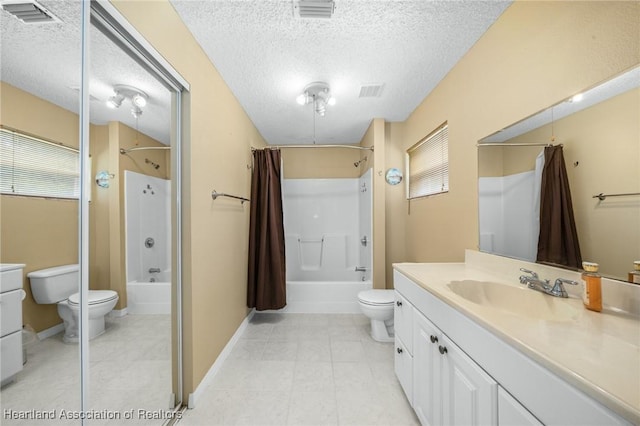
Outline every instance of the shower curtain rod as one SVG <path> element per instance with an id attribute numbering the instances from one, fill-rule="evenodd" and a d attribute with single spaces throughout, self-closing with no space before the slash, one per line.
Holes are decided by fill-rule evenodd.
<path id="1" fill-rule="evenodd" d="M 163 147 L 135 147 L 126 149 L 120 148 L 119 152 L 124 155 L 130 152 L 142 150 L 168 150 L 172 148 L 169 146 L 165 146 Z"/>
<path id="2" fill-rule="evenodd" d="M 485 146 L 543 146 L 548 147 L 555 146 L 551 143 L 480 143 L 475 145 L 478 147 Z M 562 146 L 562 144 L 559 145 Z"/>
<path id="3" fill-rule="evenodd" d="M 292 145 L 270 146 L 266 147 L 266 149 L 270 149 L 293 148 L 343 148 L 361 150 L 367 150 L 374 151 L 374 147 L 365 147 L 350 145 L 327 145 L 319 144 L 317 145 Z M 257 150 L 258 148 L 251 147 L 251 151 Z"/>

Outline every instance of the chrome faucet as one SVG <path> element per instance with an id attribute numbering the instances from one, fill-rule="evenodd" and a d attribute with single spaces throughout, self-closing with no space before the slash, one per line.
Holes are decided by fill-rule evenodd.
<path id="1" fill-rule="evenodd" d="M 564 284 L 578 285 L 579 283 L 575 281 L 562 278 L 556 279 L 553 286 L 550 285 L 550 281 L 546 279 L 545 280 L 541 280 L 536 272 L 522 268 L 519 270 L 531 275 L 529 276 L 521 275 L 519 279 L 520 283 L 527 284 L 528 288 L 553 296 L 567 298 L 568 295 L 563 285 Z"/>
<path id="2" fill-rule="evenodd" d="M 149 268 L 148 272 L 151 273 L 159 273 L 161 272 L 160 268 Z"/>

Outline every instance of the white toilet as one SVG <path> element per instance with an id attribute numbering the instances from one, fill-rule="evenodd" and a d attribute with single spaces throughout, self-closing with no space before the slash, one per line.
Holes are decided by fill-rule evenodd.
<path id="1" fill-rule="evenodd" d="M 69 343 L 79 342 L 78 323 L 80 296 L 78 292 L 80 278 L 79 276 L 79 264 L 71 264 L 31 272 L 27 274 L 34 299 L 39 304 L 50 304 L 57 303 L 58 313 L 64 322 L 65 332 L 63 341 Z M 105 317 L 114 307 L 118 300 L 117 292 L 109 290 L 90 290 L 88 294 L 89 304 L 89 339 L 93 339 L 105 332 Z"/>
<path id="2" fill-rule="evenodd" d="M 363 314 L 371 319 L 371 335 L 373 339 L 379 342 L 394 342 L 394 331 L 393 327 L 395 294 L 394 290 L 381 290 L 375 289 L 363 291 L 358 293 L 358 301 Z"/>

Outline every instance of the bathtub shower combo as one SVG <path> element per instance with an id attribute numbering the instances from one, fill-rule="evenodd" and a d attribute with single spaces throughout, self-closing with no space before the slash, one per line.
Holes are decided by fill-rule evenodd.
<path id="1" fill-rule="evenodd" d="M 360 313 L 357 296 L 360 291 L 372 288 L 371 270 L 372 260 L 372 206 L 371 169 L 359 178 L 321 179 L 284 179 L 282 184 L 286 254 L 287 286 L 287 305 L 283 311 L 295 313 Z"/>
<path id="2" fill-rule="evenodd" d="M 171 245 L 170 202 L 170 181 L 125 170 L 125 211 L 127 302 L 127 312 L 131 314 L 169 314 L 171 305 L 171 274 L 170 267 Z"/>

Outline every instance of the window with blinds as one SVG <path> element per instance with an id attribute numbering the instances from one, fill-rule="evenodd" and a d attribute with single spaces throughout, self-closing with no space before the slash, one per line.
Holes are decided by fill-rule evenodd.
<path id="1" fill-rule="evenodd" d="M 59 198 L 78 199 L 80 190 L 79 155 L 77 150 L 5 129 L 0 129 L 0 193 L 5 194 Z"/>
<path id="2" fill-rule="evenodd" d="M 407 185 L 408 199 L 412 199 L 441 193 L 448 192 L 449 188 L 448 157 L 448 125 L 444 124 L 437 129 L 407 151 Z"/>

